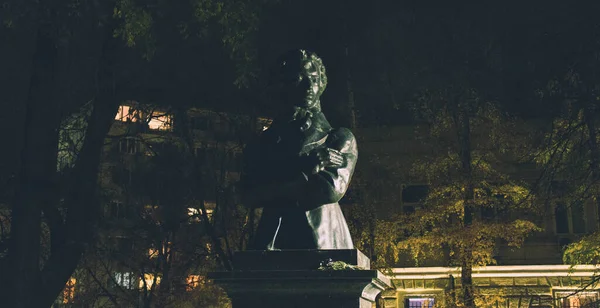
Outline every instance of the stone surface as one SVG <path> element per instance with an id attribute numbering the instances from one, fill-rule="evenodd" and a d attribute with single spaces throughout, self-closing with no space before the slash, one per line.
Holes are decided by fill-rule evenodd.
<path id="1" fill-rule="evenodd" d="M 318 269 L 321 262 L 330 259 L 334 261 L 342 261 L 366 270 L 370 269 L 370 261 L 363 253 L 356 249 L 336 249 L 334 250 L 287 250 L 275 251 L 253 250 L 240 252 L 236 252 L 233 257 L 234 270 L 238 271 L 251 270 L 314 270 Z"/>
<path id="2" fill-rule="evenodd" d="M 350 264 L 368 268 L 369 260 L 359 250 L 308 250 L 278 251 L 249 251 L 236 253 L 234 259 L 234 271 L 209 273 L 209 278 L 225 290 L 232 301 L 233 308 L 252 307 L 313 307 L 372 308 L 377 295 L 382 291 L 391 287 L 390 279 L 377 270 L 362 269 L 358 270 L 318 270 L 319 263 L 330 258 L 335 261 L 343 261 Z"/>

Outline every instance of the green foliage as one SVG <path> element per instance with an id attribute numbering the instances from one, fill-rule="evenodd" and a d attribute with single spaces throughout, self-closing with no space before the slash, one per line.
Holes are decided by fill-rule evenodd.
<path id="1" fill-rule="evenodd" d="M 57 170 L 60 171 L 66 168 L 70 168 L 74 167 L 77 157 L 83 145 L 85 137 L 85 133 L 93 107 L 93 103 L 89 102 L 81 107 L 79 111 L 64 118 L 60 125 L 59 132 L 59 136 L 57 156 Z"/>
<path id="2" fill-rule="evenodd" d="M 562 111 L 553 118 L 551 124 L 544 137 L 541 145 L 535 153 L 535 162 L 544 169 L 539 180 L 540 185 L 539 189 L 544 195 L 550 208 L 554 209 L 558 204 L 569 207 L 576 205 L 593 203 L 598 210 L 600 191 L 600 153 L 598 146 L 600 140 L 597 122 L 599 115 L 597 105 L 600 98 L 597 94 L 600 89 L 594 74 L 590 76 L 589 72 L 597 70 L 597 57 L 584 66 L 574 66 L 568 69 L 562 78 L 555 78 L 548 81 L 545 87 L 537 91 L 538 97 L 548 104 Z M 583 238 L 579 241 L 569 245 L 564 252 L 563 261 L 569 264 L 599 264 L 599 233 L 594 233 Z M 588 222 L 598 222 L 590 218 Z"/>
<path id="3" fill-rule="evenodd" d="M 198 36 L 202 37 L 206 37 L 210 35 L 214 35 L 214 30 L 218 29 L 220 39 L 231 58 L 235 60 L 237 65 L 237 78 L 234 83 L 241 87 L 249 85 L 249 82 L 256 78 L 257 66 L 256 68 L 257 47 L 255 44 L 255 35 L 259 28 L 262 11 L 266 6 L 278 3 L 278 0 L 261 0 L 257 1 L 247 0 L 221 1 L 205 0 L 194 0 L 192 3 L 195 18 L 200 25 Z"/>
<path id="4" fill-rule="evenodd" d="M 526 138 L 513 131 L 517 124 L 489 102 L 484 102 L 474 90 L 449 87 L 438 91 L 424 91 L 414 106 L 417 116 L 427 123 L 418 129 L 419 139 L 431 145 L 429 153 L 413 163 L 412 178 L 425 182 L 429 185 L 429 191 L 420 208 L 413 214 L 400 215 L 396 222 L 379 223 L 381 241 L 391 243 L 386 248 L 396 262 L 407 252 L 418 266 L 423 261 L 447 253 L 450 264 L 460 265 L 463 260 L 475 266 L 494 264 L 494 249 L 500 240 L 510 247 L 519 247 L 528 235 L 541 230 L 534 222 L 516 218 L 536 211 L 536 204 L 532 193 L 525 183 L 515 181 L 501 171 L 506 159 L 518 159 Z M 467 218 L 465 213 L 470 213 L 472 217 Z M 465 166 L 466 160 L 470 166 Z"/>
<path id="5" fill-rule="evenodd" d="M 145 47 L 143 53 L 144 58 L 150 61 L 156 50 L 155 46 L 156 42 L 151 32 L 153 23 L 153 18 L 148 9 L 136 5 L 134 0 L 118 0 L 114 8 L 113 17 L 120 21 L 120 25 L 114 30 L 114 36 L 122 38 L 128 47 L 133 47 L 142 43 Z"/>
<path id="6" fill-rule="evenodd" d="M 567 246 L 564 252 L 563 261 L 567 264 L 575 265 L 584 264 L 600 264 L 600 233 L 595 233 L 584 237 L 580 240 Z"/>

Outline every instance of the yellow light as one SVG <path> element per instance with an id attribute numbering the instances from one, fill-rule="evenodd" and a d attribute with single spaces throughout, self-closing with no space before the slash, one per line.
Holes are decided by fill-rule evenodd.
<path id="1" fill-rule="evenodd" d="M 473 272 L 472 277 L 476 278 L 511 277 L 557 277 L 561 276 L 584 277 L 592 277 L 600 267 L 593 265 L 581 265 L 572 267 L 569 265 L 519 265 L 517 266 L 493 266 L 477 267 L 473 268 Z M 450 275 L 457 277 L 461 277 L 461 271 L 459 267 L 439 267 L 415 268 L 398 268 L 392 269 L 393 279 L 431 279 L 446 278 Z"/>
<path id="2" fill-rule="evenodd" d="M 161 277 L 157 275 L 156 280 L 154 274 L 144 274 L 144 276 L 143 281 L 141 278 L 139 284 L 139 288 L 142 289 L 144 288 L 144 283 L 145 281 L 146 289 L 149 290 L 153 287 L 154 281 L 156 281 L 157 286 L 159 283 L 160 285 Z"/>
<path id="3" fill-rule="evenodd" d="M 159 112 L 155 111 L 156 112 L 153 112 L 148 123 L 148 127 L 153 130 L 159 130 L 170 131 L 172 128 L 172 117 L 163 112 Z"/>
<path id="4" fill-rule="evenodd" d="M 186 287 L 186 291 L 192 291 L 193 289 L 202 285 L 205 283 L 205 277 L 200 275 L 188 275 L 186 279 L 187 284 Z"/>
<path id="5" fill-rule="evenodd" d="M 68 304 L 73 302 L 75 293 L 75 289 L 76 279 L 72 277 L 67 281 L 63 293 L 63 304 Z"/>

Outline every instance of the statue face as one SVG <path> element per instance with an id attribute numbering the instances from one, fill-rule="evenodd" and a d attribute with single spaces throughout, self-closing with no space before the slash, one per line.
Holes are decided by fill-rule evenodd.
<path id="1" fill-rule="evenodd" d="M 320 88 L 319 83 L 319 75 L 313 64 L 309 61 L 304 64 L 302 68 L 295 73 L 290 74 L 283 79 L 281 90 L 281 95 L 283 100 L 291 105 L 299 107 L 310 108 L 315 107 L 319 101 L 319 92 Z"/>
<path id="2" fill-rule="evenodd" d="M 279 96 L 283 104 L 282 109 L 289 109 L 290 107 L 311 108 L 319 108 L 319 98 L 326 86 L 327 80 L 325 73 L 325 69 L 320 58 L 313 53 L 302 50 L 294 50 L 284 55 L 279 62 Z"/>

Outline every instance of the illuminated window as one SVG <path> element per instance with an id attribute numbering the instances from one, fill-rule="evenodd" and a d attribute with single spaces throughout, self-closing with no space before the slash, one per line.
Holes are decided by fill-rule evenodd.
<path id="1" fill-rule="evenodd" d="M 576 294 L 572 291 L 566 291 L 564 292 L 556 292 L 555 297 L 558 303 L 557 307 L 564 308 L 573 308 L 596 307 L 595 304 L 599 301 L 598 292 L 580 292 Z"/>
<path id="2" fill-rule="evenodd" d="M 186 279 L 186 291 L 192 291 L 193 289 L 198 287 L 204 285 L 205 281 L 205 277 L 200 275 L 188 275 Z"/>
<path id="3" fill-rule="evenodd" d="M 410 308 L 433 308 L 435 302 L 434 298 L 408 298 L 406 299 L 405 300 L 405 307 Z"/>
<path id="4" fill-rule="evenodd" d="M 134 274 L 131 272 L 115 272 L 113 275 L 114 282 L 119 286 L 126 289 L 133 289 L 134 283 L 133 285 L 134 279 Z"/>
<path id="5" fill-rule="evenodd" d="M 189 221 L 191 222 L 198 223 L 202 221 L 202 210 L 198 208 L 188 208 L 188 213 Z M 207 208 L 206 211 L 207 216 L 209 220 L 212 220 L 212 218 L 214 210 L 210 208 Z"/>
<path id="6" fill-rule="evenodd" d="M 75 290 L 76 279 L 72 277 L 67 281 L 63 293 L 63 304 L 68 304 L 73 303 L 74 300 Z"/>
<path id="7" fill-rule="evenodd" d="M 258 128 L 262 131 L 266 131 L 271 125 L 272 123 L 272 119 L 259 117 L 257 120 L 257 124 Z"/>
<path id="8" fill-rule="evenodd" d="M 150 290 L 154 284 L 155 281 L 157 285 L 160 284 L 161 278 L 160 276 L 156 276 L 153 274 L 143 274 L 144 278 L 139 280 L 139 288 L 142 289 L 146 286 L 146 290 Z"/>
<path id="9" fill-rule="evenodd" d="M 120 105 L 117 113 L 114 120 L 116 120 L 124 122 L 135 122 L 139 119 L 141 118 L 141 111 L 137 110 L 130 106 L 124 105 Z"/>
<path id="10" fill-rule="evenodd" d="M 154 258 L 158 257 L 159 252 L 158 250 L 154 248 L 150 248 L 148 254 L 150 259 L 154 259 Z"/>
<path id="11" fill-rule="evenodd" d="M 159 207 L 158 205 L 145 205 L 144 208 L 142 215 L 145 219 L 155 219 L 158 217 Z"/>
<path id="12" fill-rule="evenodd" d="M 170 257 L 170 255 L 172 244 L 173 243 L 169 242 L 167 243 L 162 245 L 162 255 L 165 256 Z M 161 251 L 159 249 L 155 248 L 149 248 L 148 253 L 149 258 L 152 259 L 158 257 Z"/>
<path id="13" fill-rule="evenodd" d="M 149 119 L 148 124 L 149 129 L 155 130 L 172 131 L 172 116 L 165 113 L 165 112 L 153 111 Z"/>

